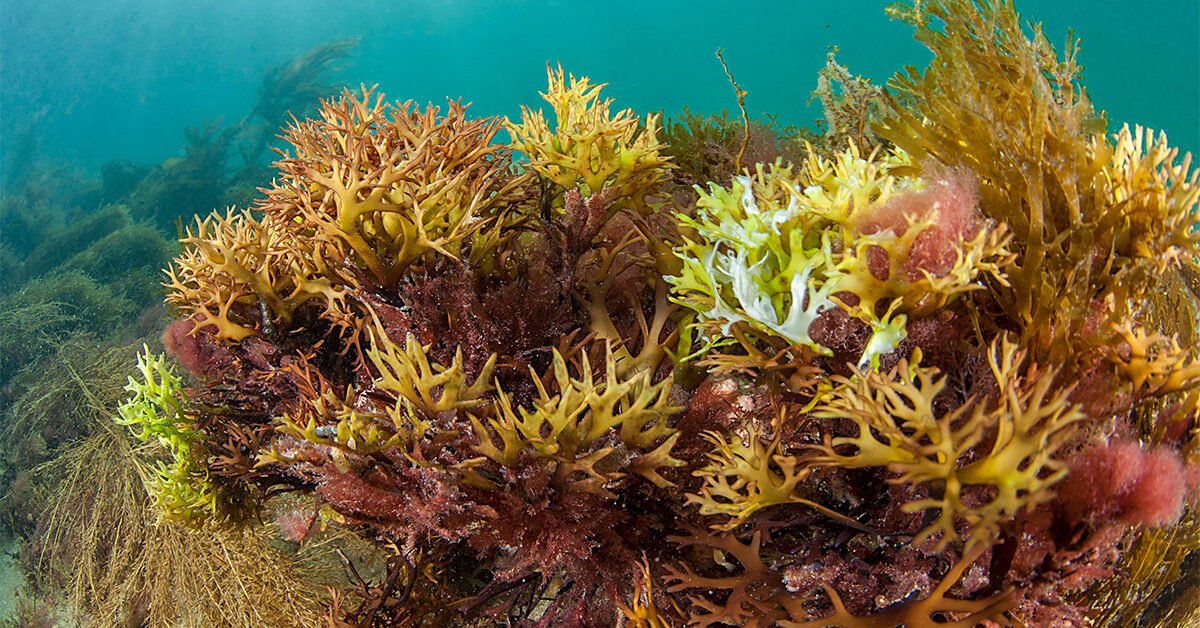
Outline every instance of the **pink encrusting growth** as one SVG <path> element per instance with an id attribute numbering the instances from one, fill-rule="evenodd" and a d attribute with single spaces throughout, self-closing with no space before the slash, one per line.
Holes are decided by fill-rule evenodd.
<path id="1" fill-rule="evenodd" d="M 966 169 L 932 168 L 923 188 L 898 194 L 874 209 L 859 225 L 859 231 L 868 235 L 890 230 L 897 235 L 904 235 L 912 223 L 926 221 L 931 222 L 914 239 L 903 267 L 907 280 L 920 279 L 925 271 L 935 276 L 943 276 L 953 268 L 964 240 L 974 236 L 980 228 L 980 217 L 978 211 L 978 190 L 975 176 Z M 884 279 L 889 275 L 887 252 L 880 247 L 873 247 L 868 253 L 869 269 L 877 278 Z"/>
<path id="2" fill-rule="evenodd" d="M 168 325 L 162 333 L 161 340 L 168 354 L 172 355 L 184 369 L 201 380 L 210 378 L 229 366 L 233 360 L 233 353 L 226 348 L 212 341 L 212 331 L 207 329 L 198 329 L 193 318 L 182 318 L 174 321 Z"/>
<path id="3" fill-rule="evenodd" d="M 1131 523 L 1155 526 L 1168 525 L 1177 521 L 1182 513 L 1188 486 L 1185 468 L 1177 453 L 1168 449 L 1157 449 L 1145 455 L 1142 475 L 1135 490 L 1126 497 L 1123 519 Z"/>
<path id="4" fill-rule="evenodd" d="M 1162 526 L 1174 523 L 1182 513 L 1189 486 L 1187 470 L 1177 453 L 1164 448 L 1147 451 L 1131 441 L 1117 441 L 1110 444 L 1092 446 L 1077 453 L 1069 462 L 1070 475 L 1061 483 L 1058 494 L 1069 520 L 1099 525 L 1115 520 L 1132 525 Z"/>

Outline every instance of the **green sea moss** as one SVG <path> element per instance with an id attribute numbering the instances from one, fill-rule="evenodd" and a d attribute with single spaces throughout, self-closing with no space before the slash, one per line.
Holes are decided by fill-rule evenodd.
<path id="1" fill-rule="evenodd" d="M 96 354 L 83 339 L 69 343 L 57 370 L 40 365 L 51 378 L 36 387 L 31 382 L 4 426 L 6 440 L 18 433 L 35 432 L 69 421 L 77 436 L 49 462 L 38 466 L 37 491 L 46 501 L 24 506 L 36 512 L 35 528 L 21 554 L 37 596 L 57 600 L 64 615 L 91 625 L 310 625 L 322 625 L 329 598 L 321 585 L 339 583 L 333 569 L 337 562 L 332 546 L 314 546 L 297 554 L 280 552 L 263 523 L 198 529 L 171 521 L 159 521 L 144 485 L 154 474 L 155 444 L 138 445 L 112 419 L 125 392 L 122 386 L 133 360 L 132 347 L 118 346 Z"/>
<path id="2" fill-rule="evenodd" d="M 93 405 L 115 406 L 124 395 L 125 372 L 136 357 L 133 349 L 125 347 L 98 348 L 97 338 L 92 334 L 78 333 L 59 340 L 47 354 L 20 369 L 8 384 L 9 397 L 0 420 L 0 442 L 6 443 L 0 476 L 0 521 L 13 532 L 28 533 L 36 522 L 46 492 L 38 487 L 37 479 L 45 476 L 33 471 L 88 434 L 91 428 L 90 409 Z"/>
<path id="3" fill-rule="evenodd" d="M 39 216 L 37 210 L 30 207 L 30 201 L 22 195 L 6 193 L 4 198 L 0 202 L 0 245 L 14 252 L 14 254 L 27 255 L 45 235 L 46 230 L 50 226 L 44 216 Z"/>
<path id="4" fill-rule="evenodd" d="M 42 276 L 56 268 L 74 255 L 88 248 L 107 235 L 129 226 L 132 222 L 128 208 L 121 205 L 108 205 L 93 212 L 79 214 L 57 223 L 51 222 L 44 233 L 34 241 L 38 245 L 30 251 L 23 265 L 22 276 L 26 279 Z"/>
<path id="5" fill-rule="evenodd" d="M 693 113 L 685 108 L 682 114 L 668 121 L 664 130 L 666 148 L 664 150 L 678 170 L 672 173 L 679 183 L 687 185 L 704 185 L 710 181 L 725 184 L 738 174 L 734 164 L 747 130 L 741 120 L 731 118 L 728 111 L 706 116 Z M 802 158 L 802 143 L 796 141 L 796 129 L 778 128 L 769 120 L 755 120 L 750 122 L 749 139 L 743 161 L 744 165 L 774 163 L 778 157 L 795 164 Z"/>
<path id="6" fill-rule="evenodd" d="M 22 255 L 12 247 L 5 243 L 0 243 L 0 294 L 9 294 L 15 287 L 19 286 L 20 275 L 22 268 Z"/>
<path id="7" fill-rule="evenodd" d="M 161 285 L 161 269 L 178 250 L 178 246 L 166 240 L 161 231 L 147 224 L 130 224 L 108 234 L 67 260 L 60 268 L 67 271 L 79 271 L 108 288 L 113 294 L 127 299 L 141 308 L 147 307 L 161 300 L 163 291 Z"/>
<path id="8" fill-rule="evenodd" d="M 159 301 L 161 294 L 161 267 L 178 248 L 152 226 L 132 223 L 123 206 L 108 206 L 75 222 L 56 225 L 44 234 L 42 242 L 24 256 L 20 249 L 0 242 L 0 286 L 4 287 L 0 302 L 0 381 L 4 380 L 18 367 L 39 355 L 39 348 L 71 330 L 91 331 L 105 337 L 126 328 L 133 315 Z"/>
<path id="9" fill-rule="evenodd" d="M 131 316 L 137 313 L 138 307 L 130 300 L 114 294 L 111 290 L 78 271 L 69 271 L 34 280 L 15 293 L 0 299 L 0 383 L 5 382 L 22 366 L 46 354 L 73 333 L 90 333 L 100 337 L 106 337 L 123 328 Z"/>
<path id="10" fill-rule="evenodd" d="M 142 224 L 131 224 L 123 227 L 100 238 L 65 262 L 62 267 L 68 270 L 79 270 L 98 280 L 116 279 L 124 274 L 146 266 L 161 266 L 162 262 L 168 260 L 177 247 L 167 242 L 161 232 L 148 225 Z"/>

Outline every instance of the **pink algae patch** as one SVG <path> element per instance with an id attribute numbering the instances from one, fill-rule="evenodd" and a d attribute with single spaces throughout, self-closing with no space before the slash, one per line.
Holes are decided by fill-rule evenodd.
<path id="1" fill-rule="evenodd" d="M 163 332 L 161 339 L 167 353 L 173 356 L 184 369 L 200 379 L 204 379 L 216 376 L 233 362 L 233 355 L 230 350 L 222 346 L 216 341 L 211 329 L 197 327 L 193 318 L 178 319 L 168 325 Z"/>
<path id="2" fill-rule="evenodd" d="M 1128 495 L 1124 519 L 1132 523 L 1156 526 L 1174 522 L 1182 512 L 1187 486 L 1185 470 L 1181 461 L 1173 451 L 1160 449 L 1147 454 L 1144 459 L 1143 473 L 1136 490 Z"/>
<path id="3" fill-rule="evenodd" d="M 1069 462 L 1070 474 L 1058 487 L 1059 500 L 1071 521 L 1099 523 L 1116 519 L 1128 524 L 1158 526 L 1170 524 L 1180 517 L 1188 489 L 1188 474 L 1178 455 L 1169 449 L 1144 450 L 1133 442 L 1120 441 L 1109 444 L 1094 446 L 1079 452 Z"/>
<path id="4" fill-rule="evenodd" d="M 313 533 L 315 526 L 317 514 L 308 512 L 298 509 L 291 509 L 278 514 L 275 520 L 282 538 L 288 541 L 298 543 L 303 541 Z"/>
<path id="5" fill-rule="evenodd" d="M 902 267 L 909 280 L 920 279 L 925 271 L 935 276 L 945 275 L 955 264 L 962 242 L 976 233 L 979 227 L 977 183 L 973 174 L 964 169 L 932 170 L 924 188 L 899 194 L 873 210 L 859 225 L 860 232 L 868 235 L 889 230 L 902 236 L 907 230 L 911 221 L 929 221 L 933 223 L 916 236 Z M 868 259 L 870 271 L 878 278 L 887 275 L 886 267 L 877 255 Z"/>

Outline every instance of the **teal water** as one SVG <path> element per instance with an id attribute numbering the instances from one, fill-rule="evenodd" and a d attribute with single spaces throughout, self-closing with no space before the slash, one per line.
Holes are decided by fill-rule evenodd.
<path id="1" fill-rule="evenodd" d="M 713 53 L 722 46 L 735 75 L 748 91 L 751 112 L 776 114 L 783 123 L 808 124 L 820 113 L 806 103 L 829 46 L 840 47 L 839 59 L 854 72 L 882 81 L 905 64 L 921 65 L 929 58 L 903 23 L 888 21 L 880 1 L 639 2 L 623 0 L 605 2 L 448 0 L 429 2 L 362 0 L 338 3 L 314 0 L 196 1 L 108 0 L 104 2 L 1 0 L 0 9 L 0 153 L 12 160 L 14 137 L 31 128 L 39 156 L 89 169 L 114 158 L 155 164 L 182 151 L 184 128 L 211 120 L 236 121 L 253 106 L 264 71 L 323 43 L 346 37 L 362 38 L 336 78 L 346 84 L 377 84 L 392 98 L 435 102 L 451 96 L 473 102 L 477 114 L 514 114 L 521 103 L 538 104 L 547 60 L 607 83 L 618 104 L 641 110 L 716 112 L 734 105 L 730 88 Z M 1166 130 L 1175 145 L 1194 152 L 1200 147 L 1200 2 L 1175 0 L 1138 5 L 1118 0 L 1027 0 L 1016 5 L 1027 19 L 1043 22 L 1052 41 L 1060 45 L 1071 27 L 1082 38 L 1085 81 L 1096 104 L 1116 123 L 1128 121 Z"/>

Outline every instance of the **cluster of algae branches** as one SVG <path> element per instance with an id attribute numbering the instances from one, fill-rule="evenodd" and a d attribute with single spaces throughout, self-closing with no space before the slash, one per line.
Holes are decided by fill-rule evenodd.
<path id="1" fill-rule="evenodd" d="M 1080 85 L 1076 41 L 1057 52 L 1037 28 L 1024 29 L 1011 3 L 943 0 L 897 10 L 935 55 L 926 70 L 907 69 L 882 89 L 852 75 L 830 58 L 817 90 L 828 119 L 824 132 L 782 132 L 756 123 L 690 116 L 671 122 L 615 108 L 592 81 L 549 68 L 545 110 L 523 107 L 519 119 L 475 118 L 455 101 L 444 108 L 390 102 L 373 88 L 346 92 L 288 127 L 275 178 L 253 208 L 212 213 L 189 228 L 167 273 L 168 302 L 176 315 L 163 340 L 187 378 L 160 357 L 143 353 L 118 420 L 139 437 L 143 480 L 164 523 L 189 531 L 197 548 L 268 518 L 298 548 L 342 532 L 369 541 L 381 566 L 364 578 L 354 557 L 338 554 L 354 581 L 326 601 L 337 625 L 679 625 L 886 626 L 1125 623 L 1144 611 L 1200 544 L 1195 506 L 1200 474 L 1200 361 L 1196 357 L 1200 174 L 1160 133 L 1125 125 L 1113 134 Z M 282 493 L 301 497 L 292 511 L 264 507 Z M 1112 579 L 1133 574 L 1132 586 L 1114 588 Z"/>

